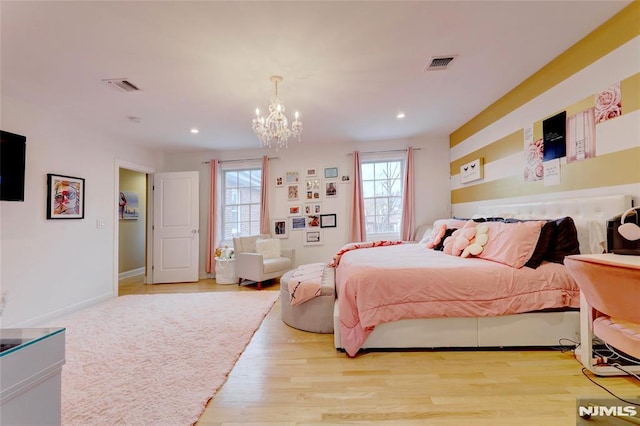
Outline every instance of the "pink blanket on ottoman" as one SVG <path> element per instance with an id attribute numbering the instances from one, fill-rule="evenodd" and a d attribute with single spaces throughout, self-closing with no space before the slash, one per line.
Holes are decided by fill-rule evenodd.
<path id="1" fill-rule="evenodd" d="M 288 282 L 288 289 L 292 306 L 298 305 L 315 297 L 321 295 L 321 283 L 325 265 L 324 263 L 314 263 L 299 266 L 293 273 Z"/>

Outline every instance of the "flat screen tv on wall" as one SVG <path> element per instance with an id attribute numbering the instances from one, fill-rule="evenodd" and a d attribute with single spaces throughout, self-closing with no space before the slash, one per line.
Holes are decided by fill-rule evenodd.
<path id="1" fill-rule="evenodd" d="M 26 143 L 26 137 L 24 136 L 0 130 L 0 201 L 24 201 L 25 177 Z"/>

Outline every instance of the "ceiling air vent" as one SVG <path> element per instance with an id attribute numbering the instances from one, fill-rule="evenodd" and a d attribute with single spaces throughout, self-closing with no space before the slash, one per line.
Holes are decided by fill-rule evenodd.
<path id="1" fill-rule="evenodd" d="M 124 92 L 140 91 L 140 90 L 137 86 L 127 80 L 127 79 L 122 78 L 118 79 L 107 79 L 101 80 L 110 86 L 118 89 Z"/>
<path id="2" fill-rule="evenodd" d="M 443 70 L 447 69 L 451 62 L 455 59 L 455 55 L 451 55 L 449 56 L 444 56 L 432 57 L 431 61 L 425 68 L 426 71 Z"/>

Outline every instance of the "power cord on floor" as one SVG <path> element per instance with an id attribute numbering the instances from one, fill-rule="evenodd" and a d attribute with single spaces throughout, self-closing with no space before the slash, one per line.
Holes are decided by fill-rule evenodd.
<path id="1" fill-rule="evenodd" d="M 568 338 L 561 338 L 560 337 L 559 342 L 560 347 L 558 348 L 562 353 L 573 352 L 581 345 L 577 342 Z M 562 343 L 564 342 L 568 342 L 568 344 L 566 343 Z"/>
<path id="2" fill-rule="evenodd" d="M 605 345 L 609 351 L 613 354 L 610 359 L 621 359 L 626 361 L 633 365 L 640 365 L 640 360 L 636 358 L 632 358 L 631 356 L 621 352 L 607 343 L 605 343 Z"/>
<path id="3" fill-rule="evenodd" d="M 602 389 L 617 399 L 625 403 L 636 406 L 640 406 L 640 403 L 636 403 L 631 401 L 626 400 L 618 396 L 609 390 L 604 386 L 598 383 L 590 377 L 587 373 L 587 368 L 583 367 L 581 371 L 586 378 L 594 384 Z M 620 369 L 623 371 L 620 367 L 615 367 Z"/>
<path id="4" fill-rule="evenodd" d="M 616 363 L 612 364 L 611 365 L 611 366 L 620 370 L 628 375 L 633 376 L 636 380 L 640 381 L 640 376 L 639 376 L 636 374 L 623 368 L 622 367 L 620 364 Z"/>

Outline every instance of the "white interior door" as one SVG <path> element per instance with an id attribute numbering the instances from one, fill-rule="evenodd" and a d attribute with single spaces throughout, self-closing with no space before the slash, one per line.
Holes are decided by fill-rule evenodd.
<path id="1" fill-rule="evenodd" d="M 152 283 L 193 282 L 198 281 L 199 239 L 199 176 L 197 171 L 189 172 L 159 173 L 154 174 L 153 197 L 154 201 L 153 228 L 153 250 Z"/>

